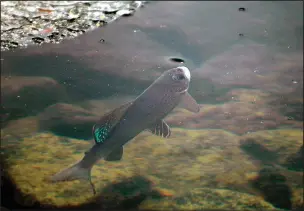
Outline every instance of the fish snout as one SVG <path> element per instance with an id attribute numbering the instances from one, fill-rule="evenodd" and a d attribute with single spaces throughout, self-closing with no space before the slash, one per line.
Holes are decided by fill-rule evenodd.
<path id="1" fill-rule="evenodd" d="M 180 70 L 184 73 L 184 74 L 186 78 L 190 81 L 191 77 L 190 70 L 185 66 L 180 66 L 176 68 Z"/>

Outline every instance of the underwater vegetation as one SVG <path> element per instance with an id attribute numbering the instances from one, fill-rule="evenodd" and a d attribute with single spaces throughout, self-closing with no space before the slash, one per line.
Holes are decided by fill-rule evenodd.
<path id="1" fill-rule="evenodd" d="M 261 131 L 240 136 L 218 129 L 193 130 L 187 129 L 172 128 L 172 137 L 167 140 L 162 139 L 147 132 L 143 132 L 130 143 L 125 146 L 125 152 L 122 160 L 118 162 L 99 161 L 92 169 L 92 179 L 97 189 L 97 196 L 93 195 L 88 182 L 78 181 L 73 181 L 57 183 L 50 183 L 48 179 L 61 169 L 82 158 L 84 152 L 89 149 L 93 142 L 59 136 L 47 132 L 43 132 L 28 136 L 15 141 L 13 134 L 9 135 L 9 126 L 2 137 L 2 157 L 5 161 L 6 173 L 21 191 L 22 197 L 15 196 L 21 204 L 30 205 L 37 203 L 51 207 L 65 207 L 69 206 L 130 208 L 136 207 L 142 209 L 193 209 L 216 208 L 246 210 L 285 208 L 300 208 L 303 203 L 302 195 L 303 191 L 302 172 L 297 169 L 291 170 L 289 166 L 290 157 L 295 157 L 303 145 L 303 134 L 301 130 L 294 129 L 284 130 Z M 282 197 L 272 198 L 266 187 L 276 187 L 279 182 L 287 191 L 275 191 Z M 264 169 L 269 163 L 279 165 L 280 168 L 269 166 Z M 268 163 L 263 162 L 263 156 L 267 156 Z M 281 179 L 274 184 L 273 177 Z M 260 145 L 259 149 L 253 146 Z"/>
<path id="2" fill-rule="evenodd" d="M 230 190 L 224 189 L 197 188 L 182 196 L 173 198 L 166 198 L 159 200 L 148 200 L 143 203 L 141 207 L 145 209 L 166 210 L 186 210 L 209 209 L 214 209 L 241 210 L 281 210 L 275 208 L 270 204 L 262 200 L 262 198 L 248 194 Z"/>

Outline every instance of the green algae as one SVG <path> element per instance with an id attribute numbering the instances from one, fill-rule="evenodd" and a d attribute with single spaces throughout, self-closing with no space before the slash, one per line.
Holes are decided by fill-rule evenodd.
<path id="1" fill-rule="evenodd" d="M 254 143 L 263 146 L 267 150 L 273 153 L 275 158 L 275 162 L 282 165 L 286 165 L 288 163 L 288 159 L 291 155 L 296 154 L 303 145 L 303 131 L 295 129 L 283 129 L 279 130 L 274 130 L 260 131 L 243 136 L 240 144 L 245 145 Z"/>
<path id="2" fill-rule="evenodd" d="M 275 208 L 270 204 L 264 201 L 259 197 L 233 191 L 222 189 L 196 188 L 191 191 L 185 195 L 173 198 L 167 198 L 160 200 L 155 200 L 151 199 L 146 201 L 140 205 L 141 209 L 169 210 L 181 210 L 179 209 L 187 210 L 210 209 L 216 209 L 249 210 L 275 210 Z"/>
<path id="3" fill-rule="evenodd" d="M 240 136 L 221 130 L 187 130 L 179 128 L 172 128 L 172 136 L 168 139 L 163 139 L 145 132 L 135 137 L 133 141 L 126 145 L 123 159 L 119 162 L 110 162 L 100 161 L 92 168 L 92 179 L 99 194 L 107 195 L 105 188 L 110 185 L 138 176 L 142 176 L 150 181 L 154 190 L 164 197 L 174 198 L 179 197 L 187 201 L 190 193 L 192 201 L 183 206 L 166 198 L 159 202 L 152 201 L 148 202 L 143 201 L 142 207 L 147 208 L 167 209 L 171 207 L 181 209 L 194 209 L 215 208 L 258 209 L 264 206 L 272 206 L 263 201 L 262 195 L 251 188 L 249 183 L 257 177 L 260 166 L 256 164 L 250 155 L 243 151 L 240 147 L 244 139 L 256 135 L 252 133 L 245 136 Z M 20 189 L 23 194 L 31 196 L 40 203 L 55 206 L 80 205 L 96 200 L 91 191 L 89 183 L 84 181 L 72 181 L 56 183 L 50 183 L 48 179 L 57 172 L 81 159 L 84 153 L 92 146 L 93 142 L 91 142 L 56 136 L 50 133 L 37 133 L 36 135 L 24 138 L 15 145 L 13 154 L 10 148 L 4 148 L 3 152 L 6 156 L 7 172 Z M 284 144 L 286 157 L 288 152 L 293 153 L 302 139 L 300 131 L 294 130 L 258 131 L 259 136 L 270 140 L 274 137 L 274 142 L 294 140 L 295 144 L 288 145 Z M 293 200 L 294 206 L 298 206 L 301 201 L 298 195 L 303 192 L 303 187 L 298 188 L 293 184 Z M 197 188 L 207 190 L 212 195 L 202 199 L 202 193 L 193 190 Z M 213 200 L 217 197 L 226 197 L 230 196 L 231 200 L 220 201 L 216 204 Z M 276 148 L 278 144 L 266 143 L 270 147 Z M 234 190 L 234 192 L 228 191 L 218 191 L 224 189 Z M 203 202 L 198 203 L 194 201 L 199 199 Z M 253 201 L 251 206 L 249 201 Z M 223 195 L 218 196 L 219 192 Z"/>

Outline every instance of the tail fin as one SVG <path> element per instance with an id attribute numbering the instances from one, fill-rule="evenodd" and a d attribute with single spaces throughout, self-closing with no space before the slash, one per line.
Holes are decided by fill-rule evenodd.
<path id="1" fill-rule="evenodd" d="M 50 180 L 52 181 L 50 182 L 70 181 L 75 180 L 85 180 L 89 181 L 94 194 L 95 196 L 96 192 L 94 185 L 91 180 L 91 171 L 92 167 L 86 168 L 82 167 L 81 165 L 81 161 L 78 162 L 70 167 L 66 168 L 52 176 Z"/>

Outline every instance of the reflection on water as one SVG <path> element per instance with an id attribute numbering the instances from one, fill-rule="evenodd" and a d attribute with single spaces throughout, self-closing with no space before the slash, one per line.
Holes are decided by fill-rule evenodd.
<path id="1" fill-rule="evenodd" d="M 301 208 L 303 201 L 303 32 L 303 2 L 153 2 L 132 17 L 125 18 L 72 40 L 67 40 L 58 45 L 47 44 L 40 47 L 32 47 L 12 52 L 2 52 L 1 59 L 1 133 L 2 155 L 5 159 L 6 173 L 20 190 L 21 196 L 15 197 L 18 203 L 30 205 L 36 204 L 59 206 L 109 207 L 122 208 L 205 209 L 210 208 L 247 209 Z M 100 161 L 93 169 L 92 176 L 100 197 L 93 198 L 88 183 L 78 181 L 54 184 L 47 182 L 46 178 L 81 158 L 92 145 L 91 128 L 98 118 L 110 110 L 136 97 L 165 70 L 183 64 L 193 71 L 189 92 L 202 106 L 200 113 L 194 114 L 177 107 L 165 120 L 172 127 L 172 138 L 165 140 L 146 132 L 140 133 L 125 149 L 123 160 L 119 162 Z"/>

